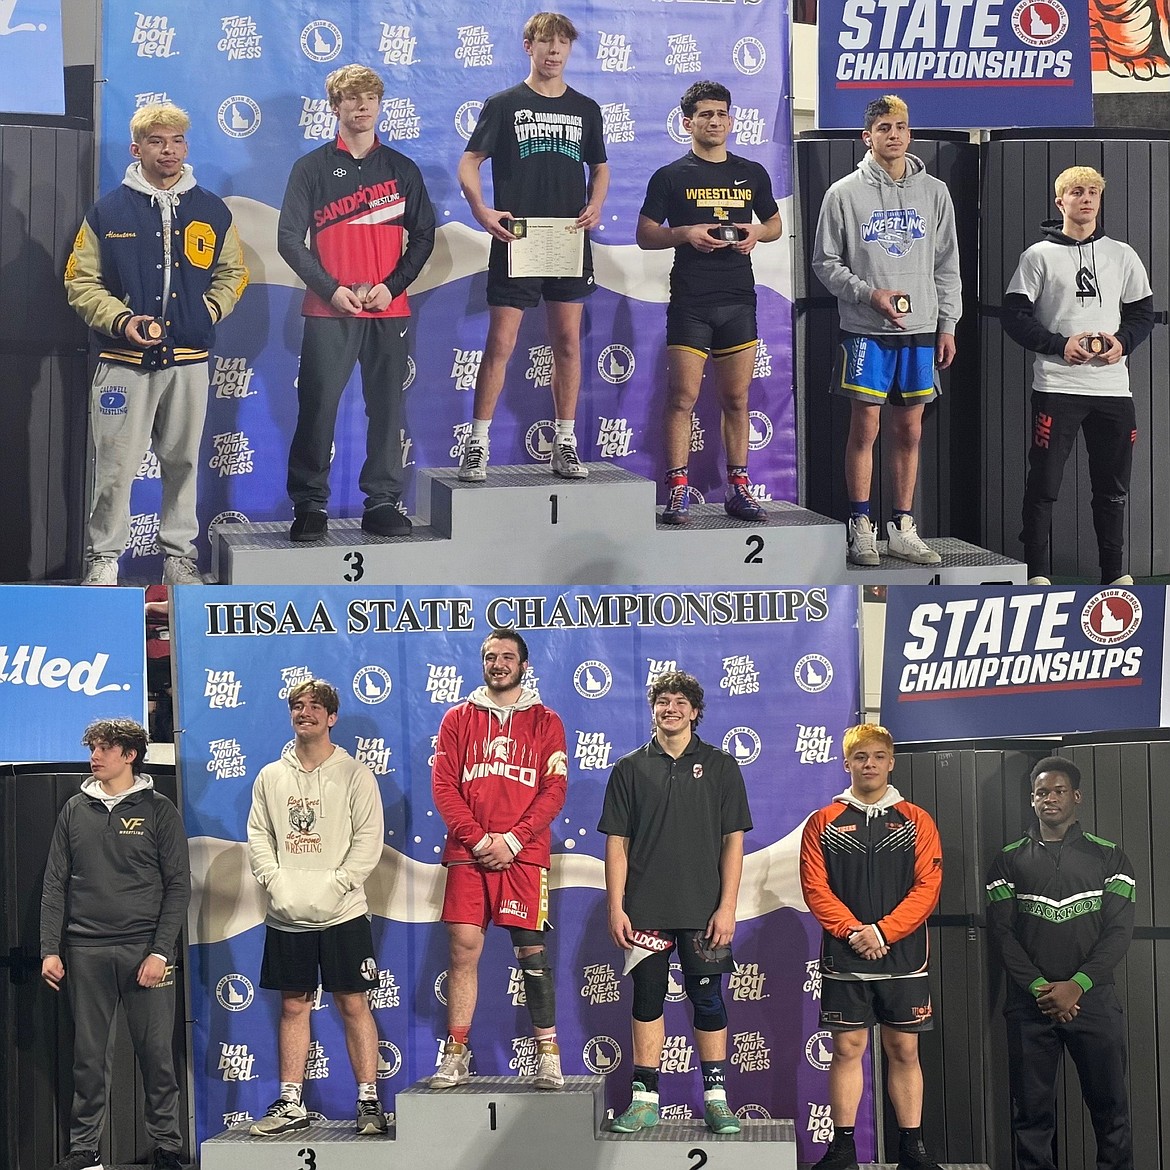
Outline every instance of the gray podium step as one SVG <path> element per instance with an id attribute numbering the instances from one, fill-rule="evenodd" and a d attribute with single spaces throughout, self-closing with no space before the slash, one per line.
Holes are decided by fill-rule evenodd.
<path id="1" fill-rule="evenodd" d="M 713 1135 L 700 1120 L 666 1119 L 653 1129 L 632 1135 L 608 1132 L 604 1100 L 605 1079 L 600 1076 L 568 1076 L 563 1091 L 540 1091 L 524 1078 L 483 1076 L 453 1090 L 431 1090 L 423 1080 L 396 1095 L 396 1116 L 387 1137 L 358 1136 L 351 1121 L 328 1121 L 280 1138 L 252 1138 L 245 1123 L 202 1143 L 201 1170 L 368 1170 L 371 1160 L 417 1170 L 675 1170 L 704 1165 L 709 1170 L 796 1170 L 795 1130 L 792 1121 L 745 1119 L 738 1135 Z"/>
<path id="2" fill-rule="evenodd" d="M 924 566 L 886 555 L 887 541 L 878 541 L 881 564 L 875 567 L 847 565 L 847 583 L 859 585 L 891 584 L 987 585 L 998 584 L 1027 584 L 1027 564 L 952 537 L 927 538 L 925 543 L 942 557 L 941 565 Z"/>
<path id="3" fill-rule="evenodd" d="M 462 483 L 454 469 L 423 469 L 419 478 L 419 515 L 410 537 L 367 537 L 357 519 L 330 519 L 329 531 L 321 541 L 294 545 L 287 539 L 288 521 L 230 525 L 218 528 L 212 568 L 217 581 L 238 584 L 303 583 L 432 584 L 451 580 L 471 584 L 596 585 L 693 581 L 711 585 L 816 584 L 845 583 L 843 524 L 785 502 L 767 502 L 767 523 L 733 521 L 718 503 L 694 506 L 691 524 L 681 527 L 660 524 L 654 482 L 609 464 L 591 464 L 587 481 L 560 480 L 539 465 L 490 468 L 485 483 Z"/>
<path id="4" fill-rule="evenodd" d="M 346 1121 L 321 1120 L 307 1129 L 276 1137 L 255 1137 L 250 1134 L 248 1121 L 202 1142 L 199 1162 L 200 1170 L 348 1170 L 365 1170 L 372 1155 L 383 1162 L 393 1157 L 396 1127 L 392 1119 L 387 1135 L 359 1135 L 351 1118 Z"/>

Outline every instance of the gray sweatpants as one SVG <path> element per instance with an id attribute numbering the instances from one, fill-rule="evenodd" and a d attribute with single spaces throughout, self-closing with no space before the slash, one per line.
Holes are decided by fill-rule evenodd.
<path id="1" fill-rule="evenodd" d="M 196 499 L 198 460 L 208 397 L 208 363 L 203 362 L 150 371 L 99 361 L 91 390 L 90 409 L 91 433 L 94 449 L 94 482 L 87 540 L 91 557 L 120 557 L 130 537 L 130 489 L 148 448 L 152 448 L 159 462 L 162 486 L 159 544 L 164 555 L 196 558 L 194 540 L 197 534 Z"/>
<path id="2" fill-rule="evenodd" d="M 122 1003 L 145 1089 L 145 1129 L 154 1146 L 178 1152 L 183 1146 L 179 1121 L 179 1091 L 173 1056 L 175 989 L 173 977 L 155 988 L 145 988 L 137 983 L 137 970 L 149 951 L 148 945 L 138 943 L 96 947 L 67 946 L 65 955 L 66 979 L 74 1021 L 74 1088 L 70 1132 L 70 1151 L 98 1151 L 106 1113 L 107 1095 L 107 1053 L 115 1009 Z"/>

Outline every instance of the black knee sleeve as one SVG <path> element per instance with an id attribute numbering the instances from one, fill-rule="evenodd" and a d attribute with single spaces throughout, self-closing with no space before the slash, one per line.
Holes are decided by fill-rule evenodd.
<path id="1" fill-rule="evenodd" d="M 524 983 L 526 1003 L 534 1028 L 555 1028 L 555 987 L 543 932 L 520 928 L 509 928 Z M 523 957 L 519 955 L 520 949 L 539 947 L 539 951 Z"/>
<path id="2" fill-rule="evenodd" d="M 633 992 L 632 1017 L 640 1022 L 652 1022 L 662 1017 L 669 981 L 669 952 L 660 952 L 651 955 L 639 962 L 632 970 Z"/>
<path id="3" fill-rule="evenodd" d="M 684 978 L 685 991 L 692 1004 L 694 1012 L 694 1026 L 697 1031 L 719 1031 L 727 1027 L 727 1014 L 722 995 L 722 977 L 718 974 L 701 976 L 687 973 Z"/>

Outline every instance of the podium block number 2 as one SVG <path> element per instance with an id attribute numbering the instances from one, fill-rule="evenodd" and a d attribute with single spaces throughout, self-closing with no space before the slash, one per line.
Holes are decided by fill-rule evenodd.
<path id="1" fill-rule="evenodd" d="M 708 1155 L 702 1148 L 696 1147 L 687 1152 L 688 1161 L 688 1170 L 699 1170 L 707 1164 L 708 1160 Z"/>

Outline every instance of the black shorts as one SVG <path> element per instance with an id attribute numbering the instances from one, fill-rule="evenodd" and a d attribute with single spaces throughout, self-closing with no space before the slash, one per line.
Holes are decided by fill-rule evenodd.
<path id="1" fill-rule="evenodd" d="M 595 287 L 590 247 L 587 239 L 585 246 L 582 277 L 533 277 L 513 278 L 508 275 L 507 245 L 493 240 L 489 259 L 486 298 L 489 306 L 517 308 L 523 310 L 535 307 L 543 297 L 544 302 L 570 303 L 583 301 L 595 291 Z"/>
<path id="2" fill-rule="evenodd" d="M 337 993 L 354 993 L 376 988 L 380 982 L 374 951 L 370 920 L 363 915 L 338 925 L 319 930 L 299 931 L 283 931 L 267 925 L 260 980 L 260 987 L 291 993 L 313 994 L 319 984 L 326 991 Z"/>
<path id="3" fill-rule="evenodd" d="M 928 979 L 924 976 L 870 980 L 848 980 L 823 978 L 820 1014 L 820 1026 L 835 1031 L 848 1031 L 871 1028 L 876 1022 L 897 1031 L 917 1033 L 932 1029 L 932 1010 Z"/>
<path id="4" fill-rule="evenodd" d="M 711 306 L 671 303 L 667 310 L 667 347 L 693 351 L 705 357 L 710 355 L 719 360 L 756 345 L 758 338 L 755 302 Z"/>
<path id="5" fill-rule="evenodd" d="M 487 302 L 489 306 L 517 308 L 523 310 L 535 307 L 542 299 L 546 302 L 570 303 L 582 301 L 596 290 L 592 274 L 579 277 L 532 277 L 514 278 L 489 272 L 487 291 Z"/>
<path id="6" fill-rule="evenodd" d="M 635 942 L 654 953 L 668 956 L 672 950 L 677 950 L 678 959 L 684 975 L 706 976 L 732 972 L 734 968 L 734 962 L 730 946 L 712 949 L 706 941 L 706 927 L 685 929 L 635 930 Z"/>

